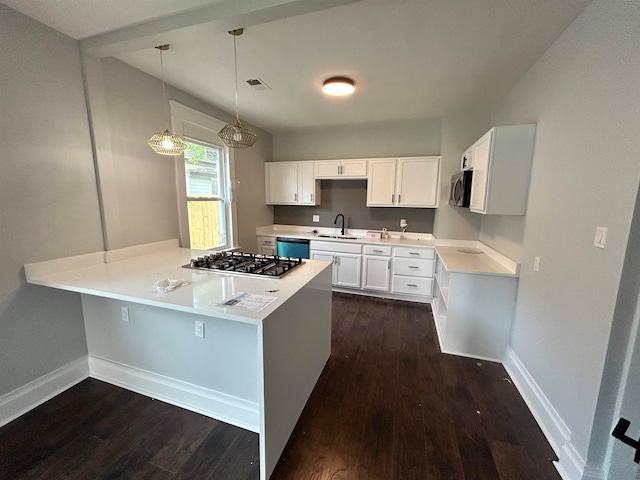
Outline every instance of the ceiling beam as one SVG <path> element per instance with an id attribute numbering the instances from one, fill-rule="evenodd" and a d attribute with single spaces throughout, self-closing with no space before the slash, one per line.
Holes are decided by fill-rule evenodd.
<path id="1" fill-rule="evenodd" d="M 202 33 L 223 32 L 238 28 L 248 27 L 290 17 L 356 2 L 360 0 L 221 0 L 211 5 L 145 22 L 81 40 L 80 45 L 83 51 L 98 57 L 105 57 L 152 47 L 160 44 L 173 43 L 180 39 L 195 38 Z"/>

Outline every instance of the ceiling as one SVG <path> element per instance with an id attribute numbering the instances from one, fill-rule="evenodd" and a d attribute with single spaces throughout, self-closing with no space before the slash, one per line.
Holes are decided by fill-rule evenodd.
<path id="1" fill-rule="evenodd" d="M 234 112 L 233 41 L 227 30 L 245 26 L 245 33 L 237 39 L 240 118 L 274 134 L 346 124 L 377 122 L 394 122 L 438 117 L 463 108 L 487 106 L 500 99 L 514 85 L 591 0 L 242 0 L 108 0 L 0 0 L 5 4 L 81 41 L 82 48 L 97 56 L 113 56 L 156 77 L 160 77 L 159 53 L 152 46 L 169 42 L 172 48 L 163 54 L 166 82 L 223 110 Z M 356 92 L 348 98 L 329 98 L 319 90 L 324 79 L 343 74 L 356 80 Z M 244 81 L 260 77 L 271 89 L 257 90 Z"/>

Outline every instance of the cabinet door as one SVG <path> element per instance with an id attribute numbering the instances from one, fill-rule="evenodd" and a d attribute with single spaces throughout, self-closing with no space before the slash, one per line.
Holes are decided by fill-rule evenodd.
<path id="1" fill-rule="evenodd" d="M 488 192 L 490 165 L 491 146 L 493 135 L 493 130 L 490 130 L 473 145 L 473 171 L 470 206 L 470 210 L 475 212 L 482 213 L 486 212 L 486 201 Z"/>
<path id="2" fill-rule="evenodd" d="M 368 290 L 383 291 L 385 292 L 389 290 L 390 278 L 390 269 L 391 259 L 388 257 L 368 256 L 364 256 L 363 259 L 364 266 L 362 288 Z"/>
<path id="3" fill-rule="evenodd" d="M 315 174 L 316 178 L 336 178 L 340 176 L 341 162 L 339 161 L 315 161 Z"/>
<path id="4" fill-rule="evenodd" d="M 361 255 L 339 254 L 335 254 L 334 269 L 334 279 L 333 284 L 337 286 L 341 286 L 353 288 L 360 288 L 361 274 Z"/>
<path id="5" fill-rule="evenodd" d="M 365 159 L 358 160 L 345 160 L 341 162 L 340 171 L 340 177 L 361 178 L 367 178 L 367 160 Z"/>
<path id="6" fill-rule="evenodd" d="M 298 166 L 298 204 L 303 205 L 315 205 L 319 204 L 318 192 L 317 192 L 314 168 L 314 162 L 300 162 Z"/>
<path id="7" fill-rule="evenodd" d="M 439 178 L 439 157 L 398 159 L 398 184 L 396 190 L 398 197 L 397 201 L 398 206 L 411 207 L 437 207 L 437 197 Z"/>
<path id="8" fill-rule="evenodd" d="M 296 204 L 298 201 L 298 165 L 293 162 L 273 162 L 265 164 L 266 172 L 266 180 L 267 204 Z"/>
<path id="9" fill-rule="evenodd" d="M 396 163 L 396 159 L 377 159 L 369 161 L 369 172 L 367 186 L 367 206 L 393 206 L 396 200 L 395 193 Z"/>
<path id="10" fill-rule="evenodd" d="M 336 272 L 336 264 L 334 260 L 335 255 L 333 253 L 321 251 L 316 251 L 310 250 L 310 259 L 313 260 L 326 261 L 333 262 L 332 269 L 332 284 L 335 284 Z"/>

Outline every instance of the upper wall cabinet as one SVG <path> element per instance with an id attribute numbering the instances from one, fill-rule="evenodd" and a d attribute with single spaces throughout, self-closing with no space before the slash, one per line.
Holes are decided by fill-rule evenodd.
<path id="1" fill-rule="evenodd" d="M 315 179 L 367 179 L 367 159 L 354 159 L 352 160 L 323 160 L 315 162 Z"/>
<path id="2" fill-rule="evenodd" d="M 395 159 L 369 159 L 369 165 L 367 191 L 367 206 L 374 207 L 404 207 L 433 208 L 437 207 L 440 157 L 411 157 Z"/>
<path id="3" fill-rule="evenodd" d="M 477 213 L 500 215 L 525 215 L 534 145 L 536 124 L 523 125 L 494 127 L 476 142 L 472 147 L 473 171 L 470 206 L 470 210 Z"/>
<path id="4" fill-rule="evenodd" d="M 314 179 L 314 162 L 310 161 L 303 161 L 299 162 L 271 162 L 265 163 L 266 204 L 289 205 L 318 205 L 320 202 L 320 193 L 319 182 Z"/>

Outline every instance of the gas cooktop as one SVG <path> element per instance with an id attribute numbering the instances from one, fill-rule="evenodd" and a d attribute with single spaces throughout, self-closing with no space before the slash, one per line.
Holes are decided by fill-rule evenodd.
<path id="1" fill-rule="evenodd" d="M 219 252 L 204 256 L 192 259 L 189 264 L 182 267 L 210 271 L 217 271 L 221 273 L 229 273 L 273 277 L 278 279 L 304 263 L 301 258 L 285 257 L 274 255 L 261 255 L 249 253 L 235 252 Z"/>

